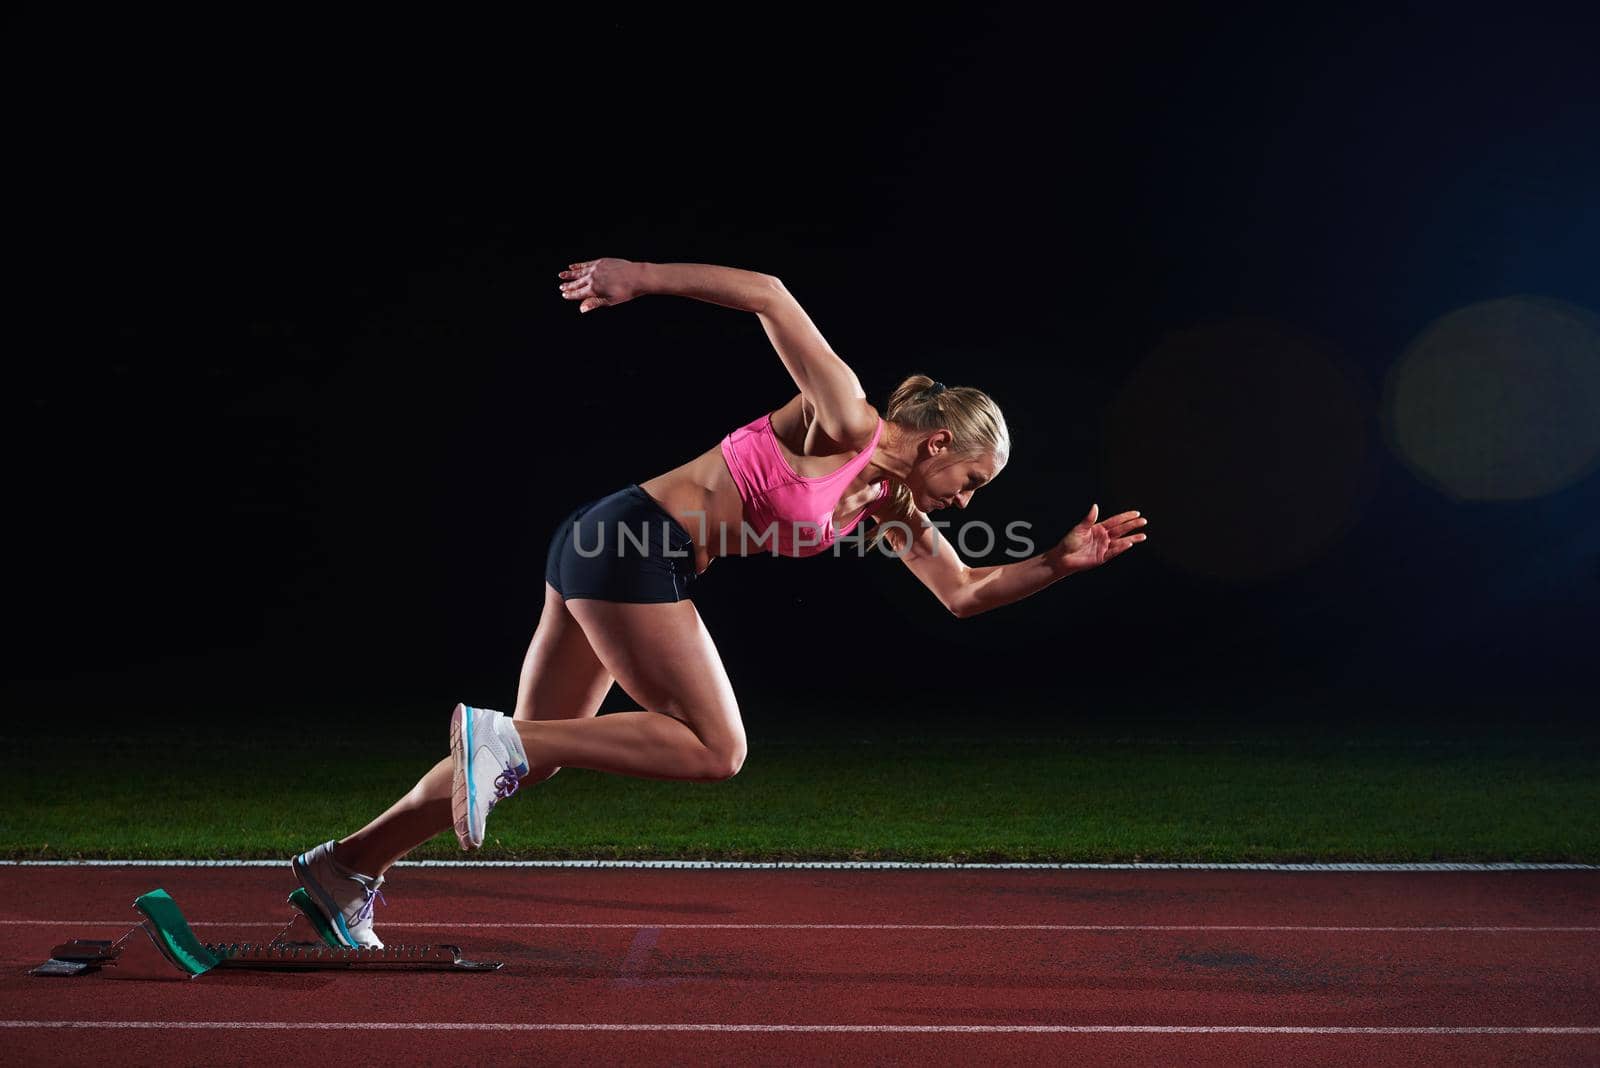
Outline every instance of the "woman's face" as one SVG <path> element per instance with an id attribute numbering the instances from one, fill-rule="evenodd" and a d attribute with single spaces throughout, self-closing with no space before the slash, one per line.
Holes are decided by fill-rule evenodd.
<path id="1" fill-rule="evenodd" d="M 925 441 L 923 450 L 932 454 L 924 455 L 913 468 L 908 482 L 916 507 L 925 513 L 948 507 L 965 508 L 974 493 L 998 475 L 1005 463 L 993 453 L 987 452 L 977 456 L 961 457 L 954 456 L 948 445 L 948 432 L 942 430 Z"/>

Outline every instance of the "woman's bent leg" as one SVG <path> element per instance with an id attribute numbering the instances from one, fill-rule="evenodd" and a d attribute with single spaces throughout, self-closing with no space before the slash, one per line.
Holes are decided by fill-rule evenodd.
<path id="1" fill-rule="evenodd" d="M 743 759 L 743 747 L 709 747 L 686 722 L 657 712 L 644 710 L 612 713 L 585 720 L 553 721 L 515 721 L 530 763 L 547 763 L 643 778 L 708 782 L 724 780 L 736 774 Z"/>
<path id="2" fill-rule="evenodd" d="M 590 666 L 592 685 L 568 691 L 605 696 L 596 672 L 601 669 L 650 710 L 568 718 L 514 719 L 533 769 L 568 766 L 654 779 L 718 781 L 738 773 L 746 753 L 745 736 L 732 688 L 715 648 L 691 600 L 660 604 L 636 604 L 583 599 L 565 603 L 553 614 L 549 600 L 539 627 L 559 628 L 572 619 L 581 624 L 597 668 Z M 349 869 L 378 876 L 412 848 L 451 827 L 451 761 L 446 758 L 429 771 L 406 796 L 366 827 L 338 844 L 337 859 Z M 575 654 L 552 655 L 548 670 L 556 672 L 580 659 Z M 573 642 L 552 640 L 544 645 L 551 650 L 576 648 Z"/>
<path id="3" fill-rule="evenodd" d="M 686 723 L 654 712 L 634 711 L 580 719 L 545 721 L 514 720 L 530 756 L 528 760 L 647 778 L 709 782 L 727 779 L 737 772 L 742 757 L 709 749 Z M 362 874 L 380 875 L 412 849 L 452 827 L 451 791 L 453 766 L 448 756 L 428 771 L 408 793 L 366 827 L 337 843 L 335 857 L 342 865 Z"/>
<path id="4" fill-rule="evenodd" d="M 546 582 L 544 607 L 535 633 L 524 659 L 513 718 L 517 720 L 556 720 L 589 718 L 595 716 L 615 681 L 596 654 L 582 628 L 565 604 L 564 598 Z M 542 782 L 559 770 L 559 765 L 534 763 L 522 781 L 523 787 Z"/>
<path id="5" fill-rule="evenodd" d="M 562 719 L 593 717 L 613 682 L 559 593 L 546 582 L 544 605 L 522 667 L 515 713 L 517 719 Z M 400 858 L 452 825 L 450 796 L 452 767 L 448 756 L 426 773 L 413 789 L 363 829 L 336 843 L 336 858 L 347 867 L 364 874 L 379 875 Z M 530 768 L 529 782 L 540 782 L 559 769 L 548 766 Z"/>
<path id="6" fill-rule="evenodd" d="M 623 689 L 649 711 L 602 716 L 591 722 L 519 722 L 517 726 L 531 762 L 564 764 L 645 777 L 665 778 L 724 779 L 738 773 L 746 754 L 746 738 L 736 697 L 718 652 L 692 600 L 646 604 L 577 599 L 566 602 L 602 662 Z"/>

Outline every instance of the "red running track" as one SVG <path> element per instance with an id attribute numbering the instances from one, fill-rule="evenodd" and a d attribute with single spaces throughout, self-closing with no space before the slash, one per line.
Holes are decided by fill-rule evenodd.
<path id="1" fill-rule="evenodd" d="M 1385 1064 L 1600 1063 L 1600 872 L 890 871 L 886 870 L 395 869 L 376 929 L 389 942 L 454 941 L 469 957 L 505 960 L 501 973 L 218 973 L 173 983 L 29 978 L 24 973 L 65 937 L 115 937 L 133 923 L 132 898 L 159 885 L 170 891 L 206 941 L 264 941 L 290 918 L 283 900 L 295 881 L 285 869 L 2 868 L 0 1045 L 7 1063 L 342 1063 L 581 1062 L 765 1064 L 827 1063 L 938 1064 L 1004 1063 Z"/>

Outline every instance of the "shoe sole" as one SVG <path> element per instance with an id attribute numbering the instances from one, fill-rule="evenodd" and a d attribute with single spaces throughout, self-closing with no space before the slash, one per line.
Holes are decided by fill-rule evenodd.
<path id="1" fill-rule="evenodd" d="M 452 714 L 450 729 L 450 739 L 452 758 L 452 810 L 454 830 L 461 850 L 470 851 L 481 845 L 481 841 L 473 841 L 471 833 L 471 761 L 472 757 L 471 714 L 463 703 L 458 703 Z"/>
<path id="2" fill-rule="evenodd" d="M 335 936 L 349 948 L 358 948 L 358 944 L 348 936 L 341 914 L 310 873 L 309 868 L 303 861 L 304 854 L 297 854 L 291 858 L 291 866 L 298 881 L 307 892 L 311 904 L 321 912 L 324 920 Z"/>

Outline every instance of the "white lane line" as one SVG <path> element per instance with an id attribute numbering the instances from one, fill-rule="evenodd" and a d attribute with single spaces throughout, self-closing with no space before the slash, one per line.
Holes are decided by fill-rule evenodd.
<path id="1" fill-rule="evenodd" d="M 1332 926 L 1310 925 L 1077 925 L 1055 924 L 874 924 L 828 923 L 667 923 L 499 922 L 416 921 L 400 922 L 381 922 L 384 929 L 397 928 L 515 930 L 529 929 L 624 930 L 762 930 L 925 931 L 1192 931 L 1375 933 L 1600 933 L 1600 926 Z M 0 919 L 0 926 L 60 926 L 111 927 L 132 925 L 134 917 L 117 920 L 76 920 Z M 189 921 L 192 927 L 281 927 L 282 923 L 257 921 Z"/>
<path id="2" fill-rule="evenodd" d="M 423 860 L 398 862 L 398 867 L 498 869 L 545 868 L 675 869 L 680 870 L 1075 870 L 1136 871 L 1154 870 L 1355 872 L 1600 871 L 1600 865 L 1580 863 L 1494 862 L 1428 863 L 1207 863 L 1197 862 L 1107 863 L 984 863 L 868 861 L 796 861 L 750 862 L 687 860 L 556 860 L 486 861 Z M 285 865 L 285 860 L 211 860 L 204 859 L 128 860 L 0 860 L 0 867 L 277 868 Z"/>
<path id="3" fill-rule="evenodd" d="M 705 1032 L 738 1033 L 896 1033 L 983 1034 L 992 1033 L 1091 1034 L 1114 1033 L 1164 1034 L 1210 1034 L 1449 1035 L 1600 1034 L 1600 1026 L 1510 1026 L 1416 1027 L 1194 1025 L 919 1025 L 646 1023 L 384 1022 L 188 1021 L 70 1020 L 0 1020 L 0 1028 L 39 1029 L 113 1028 L 157 1030 L 228 1030 L 493 1031 L 512 1032 L 545 1031 Z"/>

